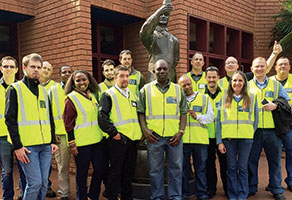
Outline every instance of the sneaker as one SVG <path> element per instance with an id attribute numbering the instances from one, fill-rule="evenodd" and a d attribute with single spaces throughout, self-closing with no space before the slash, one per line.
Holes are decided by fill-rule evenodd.
<path id="1" fill-rule="evenodd" d="M 54 192 L 51 188 L 50 186 L 47 190 L 46 197 L 51 198 L 57 197 L 56 196 L 56 192 Z"/>
<path id="2" fill-rule="evenodd" d="M 274 199 L 277 200 L 286 200 L 286 197 L 282 194 L 273 194 Z"/>

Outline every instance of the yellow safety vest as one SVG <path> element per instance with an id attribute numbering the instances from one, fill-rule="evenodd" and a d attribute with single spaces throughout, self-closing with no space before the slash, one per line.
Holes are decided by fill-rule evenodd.
<path id="1" fill-rule="evenodd" d="M 91 93 L 91 99 L 89 99 L 85 97 L 79 93 L 74 91 L 72 91 L 68 96 L 68 97 L 73 103 L 76 109 L 77 113 L 77 117 L 75 121 L 74 133 L 76 146 L 81 147 L 79 146 L 84 146 L 94 144 L 100 142 L 102 139 L 102 134 L 101 130 L 98 125 L 98 104 L 96 98 Z"/>
<path id="2" fill-rule="evenodd" d="M 50 118 L 49 111 L 49 105 L 47 93 L 46 89 L 40 85 L 38 87 L 39 94 L 38 99 L 21 80 L 17 82 L 12 84 L 15 89 L 17 94 L 18 108 L 18 119 L 17 119 L 20 138 L 23 146 L 29 146 L 45 144 L 50 144 L 52 139 L 51 136 Z"/>
<path id="3" fill-rule="evenodd" d="M 283 87 L 291 99 L 292 99 L 292 74 L 290 74 L 289 73 L 288 78 L 286 82 L 283 86 Z M 275 74 L 274 76 L 270 77 L 272 79 L 277 81 Z M 291 100 L 290 105 L 292 102 Z"/>
<path id="4" fill-rule="evenodd" d="M 99 85 L 101 92 L 102 95 L 105 91 L 109 89 L 107 85 L 103 82 L 102 81 Z"/>
<path id="5" fill-rule="evenodd" d="M 5 111 L 5 95 L 7 90 L 1 85 L 3 84 L 0 84 L 0 136 L 3 137 L 1 136 L 6 136 L 8 135 L 8 131 L 7 127 L 5 123 L 5 119 L 4 115 Z"/>
<path id="6" fill-rule="evenodd" d="M 62 84 L 58 83 L 51 87 L 50 94 L 51 101 L 52 111 L 53 116 L 55 125 L 55 134 L 58 135 L 66 135 L 66 132 L 63 120 L 62 118 L 64 110 L 65 104 L 66 94 L 65 96 L 64 90 L 61 85 Z"/>
<path id="7" fill-rule="evenodd" d="M 133 93 L 131 91 L 129 94 L 129 98 L 127 98 L 123 95 L 121 93 L 116 87 L 111 87 L 110 89 L 105 92 L 110 95 L 112 102 L 112 106 L 110 114 L 110 119 L 113 123 L 117 130 L 117 131 L 121 133 L 129 138 L 134 141 L 136 140 L 140 140 L 142 136 L 140 125 L 138 121 L 137 108 L 137 102 L 135 97 Z"/>
<path id="8" fill-rule="evenodd" d="M 278 98 L 279 90 L 279 82 L 269 78 L 267 86 L 263 89 L 260 89 L 256 84 L 254 80 L 250 80 L 249 83 L 250 92 L 257 96 L 258 107 L 259 111 L 259 119 L 258 128 L 275 128 L 274 122 L 271 111 L 265 111 L 261 103 L 264 98 L 270 101 L 272 101 Z"/>
<path id="9" fill-rule="evenodd" d="M 205 84 L 206 86 L 207 82 L 205 78 L 205 72 L 203 72 L 202 77 L 197 82 L 193 80 L 192 75 L 191 77 L 191 72 L 186 73 L 188 74 L 184 74 L 191 79 L 193 88 L 193 91 L 197 91 L 202 92 L 205 88 Z"/>
<path id="10" fill-rule="evenodd" d="M 130 75 L 129 78 L 129 82 L 128 87 L 131 92 L 137 96 L 135 97 L 139 97 L 139 89 L 141 76 L 141 72 L 140 72 L 136 70 L 136 73 Z"/>
<path id="11" fill-rule="evenodd" d="M 255 117 L 254 110 L 256 105 L 255 104 L 255 98 L 254 94 L 250 94 L 250 98 L 251 102 L 249 108 L 243 109 L 242 106 L 243 102 L 242 98 L 241 101 L 237 102 L 233 99 L 232 100 L 230 109 L 225 107 L 225 102 L 226 96 L 223 97 L 221 107 L 221 116 L 220 116 L 222 128 L 222 139 L 230 138 L 241 139 L 253 139 L 254 133 L 254 127 Z"/>
<path id="12" fill-rule="evenodd" d="M 187 117 L 187 122 L 184 135 L 183 136 L 183 143 L 207 144 L 209 144 L 209 139 L 208 130 L 205 124 L 200 124 L 198 120 L 193 119 L 191 115 L 188 112 Z M 193 101 L 187 103 L 189 109 L 194 111 L 198 115 L 205 115 L 207 111 L 208 101 L 209 97 L 198 92 L 197 93 Z"/>
<path id="13" fill-rule="evenodd" d="M 218 84 L 221 89 L 225 92 L 228 90 L 229 85 L 229 81 L 228 81 L 226 76 L 220 79 L 219 80 L 219 84 Z"/>
<path id="14" fill-rule="evenodd" d="M 48 92 L 51 88 L 51 87 L 56 85 L 58 83 L 52 80 L 50 80 L 48 84 L 45 86 L 44 87 Z"/>
<path id="15" fill-rule="evenodd" d="M 175 135 L 179 131 L 180 113 L 180 109 L 179 107 L 181 99 L 181 88 L 177 84 L 171 83 L 168 91 L 164 94 L 160 92 L 156 85 L 155 86 L 156 80 L 144 86 L 145 88 L 146 112 L 145 110 L 146 117 L 147 127 L 163 137 L 171 137 Z"/>
<path id="16" fill-rule="evenodd" d="M 209 98 L 209 100 L 212 106 L 214 113 L 214 120 L 213 122 L 208 124 L 207 126 L 209 135 L 209 138 L 213 138 L 212 139 L 216 138 L 217 121 L 217 116 L 220 103 L 220 101 L 223 95 L 223 91 L 219 92 L 215 99 Z"/>

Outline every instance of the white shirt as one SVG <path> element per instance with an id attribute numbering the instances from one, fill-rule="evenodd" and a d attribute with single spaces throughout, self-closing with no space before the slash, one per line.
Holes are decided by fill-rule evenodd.
<path id="1" fill-rule="evenodd" d="M 117 84 L 113 85 L 121 92 L 121 94 L 127 98 L 129 98 L 129 95 L 130 91 L 128 87 L 127 86 L 126 91 L 122 90 Z"/>

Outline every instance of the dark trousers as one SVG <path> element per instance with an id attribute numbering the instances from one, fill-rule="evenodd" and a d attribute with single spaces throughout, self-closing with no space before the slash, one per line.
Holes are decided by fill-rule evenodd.
<path id="1" fill-rule="evenodd" d="M 121 200 L 133 200 L 132 193 L 132 187 L 131 185 L 135 170 L 136 161 L 137 153 L 137 149 L 136 142 L 130 140 L 124 141 L 123 142 L 119 140 L 109 139 L 108 142 L 109 158 L 110 166 L 108 170 L 106 185 L 107 183 L 107 198 L 110 200 L 117 200 L 118 194 L 121 194 Z"/>
<path id="2" fill-rule="evenodd" d="M 221 154 L 218 149 L 216 143 L 216 138 L 210 138 L 209 141 L 208 151 L 207 168 L 207 181 L 208 193 L 211 194 L 215 194 L 217 190 L 217 186 L 216 188 L 217 183 L 217 179 L 216 164 L 215 159 L 216 161 L 216 152 L 219 159 L 220 168 L 220 172 L 221 180 L 223 184 L 223 188 L 226 194 L 227 192 L 227 175 L 226 177 L 227 169 L 226 154 Z"/>
<path id="3" fill-rule="evenodd" d="M 101 142 L 95 144 L 79 147 L 78 148 L 78 153 L 75 157 L 76 165 L 77 166 L 76 173 L 76 199 L 81 200 L 87 200 L 89 196 L 90 199 L 97 200 L 99 199 L 101 184 L 106 166 L 105 142 L 101 141 Z M 92 163 L 93 168 L 93 172 L 90 185 L 89 193 L 87 195 L 87 181 L 88 173 L 90 162 Z"/>

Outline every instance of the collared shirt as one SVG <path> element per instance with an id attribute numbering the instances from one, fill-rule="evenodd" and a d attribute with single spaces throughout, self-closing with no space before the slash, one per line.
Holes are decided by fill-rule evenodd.
<path id="1" fill-rule="evenodd" d="M 290 101 L 291 99 L 288 95 L 286 91 L 284 89 L 282 85 L 283 84 L 279 84 L 279 93 L 278 97 L 284 98 L 285 100 Z M 253 79 L 258 87 L 261 89 L 264 89 L 268 84 L 268 80 L 269 80 L 267 76 L 266 75 L 264 82 L 263 84 L 262 82 L 262 84 L 257 81 L 255 76 L 254 78 Z"/>
<path id="2" fill-rule="evenodd" d="M 2 85 L 5 89 L 10 85 L 5 84 L 7 83 L 5 82 L 3 76 L 0 80 L 0 84 L 2 84 Z"/>
<path id="3" fill-rule="evenodd" d="M 201 79 L 203 75 L 203 71 L 201 71 L 201 73 L 197 75 L 192 72 L 194 71 L 189 72 L 191 73 L 191 76 L 194 81 L 197 82 Z"/>
<path id="4" fill-rule="evenodd" d="M 206 84 L 205 89 L 204 95 L 205 94 L 210 95 L 208 96 L 212 99 L 215 99 L 222 90 L 221 89 L 217 84 L 217 88 L 214 94 L 211 93 Z"/>
<path id="5" fill-rule="evenodd" d="M 116 87 L 122 95 L 126 97 L 127 98 L 129 98 L 129 93 L 130 91 L 128 87 L 127 86 L 126 91 L 123 90 L 116 84 L 113 86 Z"/>
<path id="6" fill-rule="evenodd" d="M 145 113 L 146 109 L 146 97 L 145 99 L 146 94 L 145 87 L 144 87 L 140 90 L 139 99 L 139 100 L 137 104 L 137 112 L 144 113 Z M 187 108 L 186 97 L 183 91 L 184 90 L 180 90 L 182 91 L 181 93 L 180 110 L 180 114 L 186 114 L 187 112 Z M 167 86 L 166 84 L 163 88 L 155 79 L 154 83 L 158 90 L 163 94 L 165 94 L 168 90 L 170 86 L 171 81 L 169 79 Z"/>
<path id="7" fill-rule="evenodd" d="M 212 122 L 213 122 L 214 118 L 214 114 L 213 109 L 209 100 L 208 99 L 207 106 L 207 111 L 205 115 L 197 115 L 197 121 L 198 119 L 199 123 L 204 124 L 208 124 Z M 189 96 L 186 96 L 186 99 L 188 103 L 192 102 L 196 97 L 198 93 L 199 92 L 195 92 L 195 93 Z"/>

